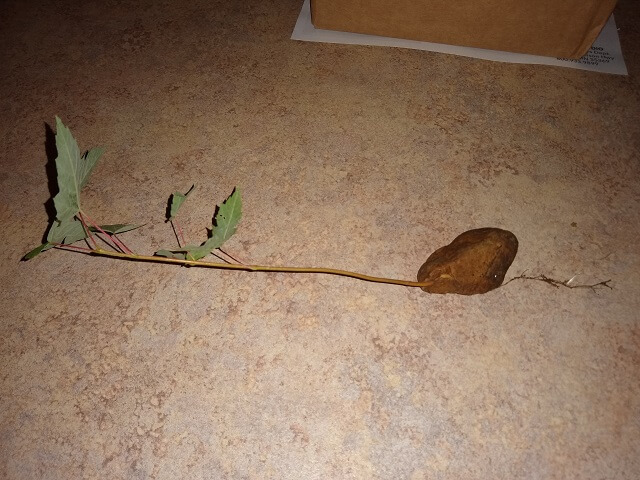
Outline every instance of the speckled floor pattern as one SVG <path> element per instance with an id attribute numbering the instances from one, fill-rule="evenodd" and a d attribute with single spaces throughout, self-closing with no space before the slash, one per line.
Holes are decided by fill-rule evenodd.
<path id="1" fill-rule="evenodd" d="M 620 77 L 552 67 L 501 64 L 411 50 L 303 43 L 289 40 L 302 1 L 5 1 L 0 6 L 0 130 L 1 308 L 0 339 L 0 479 L 637 479 L 640 471 L 640 54 L 639 15 L 632 0 L 622 0 L 615 13 L 630 76 Z M 56 250 L 22 263 L 19 257 L 41 242 L 50 218 L 54 115 L 60 115 L 84 149 L 101 144 L 107 149 L 84 192 L 83 208 L 102 223 L 133 222 L 147 225 L 122 237 L 141 254 L 176 245 L 171 227 L 163 221 L 169 193 L 198 185 L 181 213 L 186 237 L 203 240 L 214 209 L 237 185 L 243 194 L 244 216 L 226 251 L 246 263 L 332 267 L 411 280 L 430 253 L 467 229 L 493 225 L 515 232 L 521 247 L 507 279 L 525 273 L 584 283 L 611 279 L 612 289 L 567 289 L 521 279 L 482 296 L 429 295 L 419 290 L 323 275 L 231 272 L 128 262 Z"/>

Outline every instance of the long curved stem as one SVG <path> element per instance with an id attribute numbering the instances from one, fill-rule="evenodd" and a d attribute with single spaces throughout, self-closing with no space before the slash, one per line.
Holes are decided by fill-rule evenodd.
<path id="1" fill-rule="evenodd" d="M 186 266 L 260 272 L 308 273 L 325 274 L 343 276 L 371 282 L 400 285 L 410 287 L 421 287 L 430 286 L 433 282 L 421 282 L 387 278 L 371 276 L 349 271 L 329 268 L 271 266 L 217 263 L 213 262 L 187 260 L 155 256 L 149 256 L 116 252 L 104 250 L 100 248 L 96 248 L 89 253 L 96 255 L 135 261 L 176 264 Z"/>

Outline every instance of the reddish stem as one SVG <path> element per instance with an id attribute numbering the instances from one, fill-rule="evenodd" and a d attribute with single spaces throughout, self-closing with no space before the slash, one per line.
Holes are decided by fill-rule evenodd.
<path id="1" fill-rule="evenodd" d="M 90 240 L 90 242 L 93 246 L 96 250 L 98 247 L 97 243 L 94 238 L 91 232 L 90 228 L 87 224 L 82 213 L 78 212 L 78 217 L 80 220 L 87 235 Z"/>
<path id="2" fill-rule="evenodd" d="M 220 260 L 228 264 L 231 264 L 231 262 L 225 258 L 221 256 L 214 252 L 211 252 L 212 254 L 213 255 Z"/>
<path id="3" fill-rule="evenodd" d="M 50 244 L 56 247 L 56 248 L 77 250 L 90 253 L 95 251 L 94 249 L 67 244 L 53 243 Z"/>
<path id="4" fill-rule="evenodd" d="M 229 257 L 237 263 L 242 265 L 246 265 L 244 263 L 237 259 L 220 248 L 218 250 L 224 254 L 225 255 Z"/>
<path id="5" fill-rule="evenodd" d="M 125 243 L 116 236 L 116 234 L 110 234 L 110 237 L 119 245 L 121 249 L 124 249 L 125 253 L 128 253 L 133 254 L 133 251 L 128 248 Z"/>
<path id="6" fill-rule="evenodd" d="M 94 228 L 100 232 L 108 238 L 98 237 L 102 240 L 111 248 L 116 251 L 121 251 L 119 252 L 127 253 L 118 245 L 117 240 L 114 240 L 110 234 L 102 230 L 95 222 L 91 221 L 89 217 L 85 213 L 85 216 L 90 222 L 92 226 L 91 228 Z M 94 240 L 94 244 L 96 249 L 98 248 Z M 90 228 L 86 227 L 90 233 L 91 232 Z M 110 241 L 109 240 L 113 241 L 113 245 Z"/>
<path id="7" fill-rule="evenodd" d="M 180 225 L 177 221 L 178 220 L 171 220 L 172 225 L 174 228 L 174 233 L 176 233 L 177 238 L 180 249 L 181 248 L 186 245 L 186 242 L 184 236 L 183 231 Z"/>
<path id="8" fill-rule="evenodd" d="M 104 231 L 95 221 L 91 219 L 88 215 L 84 214 L 87 219 L 97 230 L 108 238 L 110 238 L 115 244 L 117 246 L 123 251 L 123 253 L 133 254 L 133 252 L 121 241 L 117 238 L 115 234 L 110 234 Z"/>

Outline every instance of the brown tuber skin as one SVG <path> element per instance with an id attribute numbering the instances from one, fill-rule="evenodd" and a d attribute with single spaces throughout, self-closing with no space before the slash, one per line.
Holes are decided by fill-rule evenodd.
<path id="1" fill-rule="evenodd" d="M 449 244 L 433 252 L 419 270 L 417 278 L 419 282 L 433 281 L 430 285 L 421 287 L 425 292 L 442 294 L 449 293 L 468 295 L 485 293 L 500 286 L 517 253 L 518 241 L 515 235 L 508 231 L 496 228 L 481 228 L 467 231 L 458 236 Z"/>

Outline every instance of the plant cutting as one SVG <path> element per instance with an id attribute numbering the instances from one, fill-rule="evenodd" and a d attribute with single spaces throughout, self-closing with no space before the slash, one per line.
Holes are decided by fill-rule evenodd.
<path id="1" fill-rule="evenodd" d="M 339 269 L 316 267 L 245 265 L 220 248 L 235 234 L 242 215 L 242 202 L 240 189 L 236 187 L 217 209 L 206 239 L 198 244 L 187 244 L 177 217 L 179 210 L 194 190 L 194 185 L 185 193 L 176 192 L 171 195 L 167 211 L 167 220 L 172 226 L 178 243 L 177 247 L 158 250 L 152 255 L 139 254 L 131 250 L 121 238 L 121 234 L 142 227 L 134 224 L 99 224 L 82 208 L 81 193 L 104 149 L 95 147 L 82 154 L 70 130 L 56 117 L 56 142 L 57 156 L 55 160 L 58 192 L 53 199 L 56 214 L 47 232 L 45 242 L 25 255 L 23 260 L 30 260 L 48 249 L 67 249 L 91 255 L 145 262 L 152 262 L 197 267 L 258 272 L 276 272 L 338 275 L 366 281 L 420 288 L 429 293 L 451 293 L 469 295 L 485 293 L 501 286 L 505 276 L 517 253 L 518 241 L 514 234 L 506 230 L 495 228 L 481 228 L 463 232 L 449 244 L 433 252 L 419 270 L 416 281 L 378 277 Z M 544 276 L 532 277 L 523 275 L 510 279 L 540 280 L 557 287 L 562 286 L 570 288 L 609 286 L 609 280 L 592 285 L 572 285 L 571 280 L 562 282 Z M 209 255 L 225 256 L 231 259 L 218 262 L 202 260 Z"/>

